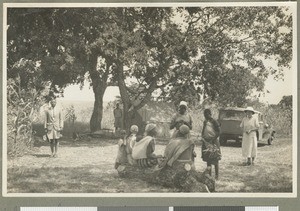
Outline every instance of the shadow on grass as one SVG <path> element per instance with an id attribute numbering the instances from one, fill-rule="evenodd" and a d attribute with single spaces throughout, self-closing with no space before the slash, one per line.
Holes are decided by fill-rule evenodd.
<path id="1" fill-rule="evenodd" d="M 99 138 L 87 138 L 80 140 L 75 141 L 71 138 L 67 137 L 64 137 L 59 140 L 59 144 L 63 146 L 78 147 L 87 146 L 85 147 L 103 146 L 103 147 L 106 146 L 116 145 L 118 143 L 118 139 Z M 34 143 L 34 147 L 37 147 L 50 146 L 50 143 L 46 141 L 35 141 Z"/>
<path id="2" fill-rule="evenodd" d="M 50 156 L 50 154 L 32 154 L 32 156 L 39 158 L 51 157 Z"/>
<path id="3" fill-rule="evenodd" d="M 67 168 L 62 167 L 33 169 L 31 168 L 12 168 L 8 169 L 8 193 L 118 193 L 122 192 L 126 193 L 137 192 L 170 192 L 170 189 L 155 185 L 151 185 L 143 181 L 136 179 L 126 179 L 120 178 L 115 170 L 113 169 L 108 172 L 104 172 L 100 167 L 90 166 L 85 167 Z"/>
<path id="4" fill-rule="evenodd" d="M 218 181 L 216 186 L 217 192 L 236 192 L 259 193 L 292 193 L 292 181 L 291 166 L 281 165 L 277 165 L 275 169 L 274 166 L 268 166 L 265 164 L 257 164 L 249 166 L 244 166 L 243 163 L 234 162 L 230 162 L 225 169 L 223 168 L 220 176 L 220 180 Z"/>
<path id="5" fill-rule="evenodd" d="M 240 142 L 229 141 L 224 145 L 221 146 L 224 147 L 231 147 L 240 148 L 242 147 L 242 143 Z M 261 148 L 259 147 L 271 146 L 266 143 L 258 143 L 258 147 Z"/>

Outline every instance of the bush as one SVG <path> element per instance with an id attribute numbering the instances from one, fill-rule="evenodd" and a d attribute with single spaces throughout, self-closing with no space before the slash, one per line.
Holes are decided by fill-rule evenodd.
<path id="1" fill-rule="evenodd" d="M 10 71 L 15 74 L 9 74 L 10 76 L 7 81 L 7 152 L 9 156 L 20 156 L 27 152 L 33 145 L 33 133 L 32 126 L 33 122 L 37 119 L 38 115 L 38 111 L 40 107 L 43 102 L 45 96 L 49 94 L 49 90 L 47 84 L 41 81 L 38 73 L 39 69 L 34 62 L 27 60 L 21 60 L 15 64 Z"/>
<path id="2" fill-rule="evenodd" d="M 292 134 L 292 110 L 288 109 L 284 109 L 277 106 L 275 107 L 269 106 L 266 111 L 265 113 L 266 115 L 266 122 L 275 130 L 277 134 L 288 135 L 288 136 Z"/>

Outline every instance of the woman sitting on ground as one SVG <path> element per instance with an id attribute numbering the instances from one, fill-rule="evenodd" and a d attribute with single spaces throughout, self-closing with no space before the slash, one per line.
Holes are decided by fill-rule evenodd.
<path id="1" fill-rule="evenodd" d="M 132 151 L 132 158 L 136 160 L 139 167 L 145 168 L 149 168 L 154 166 L 158 164 L 157 157 L 154 153 L 155 149 L 155 138 L 154 138 L 157 134 L 157 129 L 155 124 L 148 124 L 145 129 L 145 137 L 139 141 L 134 144 Z"/>
<path id="2" fill-rule="evenodd" d="M 194 152 L 194 142 L 188 138 L 188 137 L 190 130 L 188 126 L 186 125 L 181 125 L 179 128 L 176 138 L 172 138 L 168 144 L 165 149 L 164 155 L 165 159 L 163 163 L 160 166 L 162 167 L 167 165 L 168 166 L 174 168 L 180 168 L 185 166 L 185 164 L 189 164 L 192 169 L 195 169 L 194 162 L 195 153 Z"/>

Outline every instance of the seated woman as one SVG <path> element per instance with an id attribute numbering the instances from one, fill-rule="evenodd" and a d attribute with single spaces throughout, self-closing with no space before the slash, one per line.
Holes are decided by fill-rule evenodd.
<path id="1" fill-rule="evenodd" d="M 145 134 L 146 136 L 142 139 L 140 141 L 136 142 L 132 149 L 132 158 L 136 160 L 139 167 L 145 168 L 149 168 L 154 166 L 158 164 L 157 157 L 154 153 L 155 149 L 155 138 L 154 138 L 157 134 L 157 129 L 155 124 L 148 124 L 145 129 Z"/>
<path id="2" fill-rule="evenodd" d="M 179 128 L 176 138 L 171 139 L 167 146 L 166 146 L 164 154 L 165 159 L 163 163 L 160 166 L 162 167 L 167 165 L 168 166 L 174 168 L 180 168 L 184 166 L 185 164 L 189 164 L 192 169 L 195 169 L 194 162 L 195 153 L 194 152 L 194 142 L 188 138 L 189 133 L 190 129 L 187 125 L 181 125 Z"/>

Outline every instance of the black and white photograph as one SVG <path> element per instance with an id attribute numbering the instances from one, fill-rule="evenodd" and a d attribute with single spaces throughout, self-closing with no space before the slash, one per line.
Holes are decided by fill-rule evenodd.
<path id="1" fill-rule="evenodd" d="M 8 197 L 46 197 L 50 196 L 79 197 L 260 197 L 297 198 L 297 61 L 296 2 L 177 3 L 26 3 L 3 3 L 3 10 L 3 138 L 2 194 Z"/>

